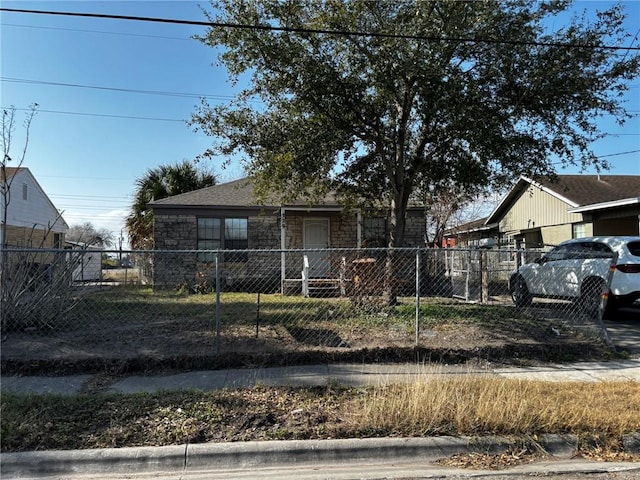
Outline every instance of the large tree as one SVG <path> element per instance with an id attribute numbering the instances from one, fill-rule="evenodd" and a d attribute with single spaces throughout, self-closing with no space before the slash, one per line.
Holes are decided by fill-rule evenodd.
<path id="1" fill-rule="evenodd" d="M 163 165 L 146 171 L 144 175 L 136 180 L 136 189 L 130 215 L 125 219 L 131 248 L 138 249 L 148 249 L 153 248 L 153 212 L 147 205 L 152 201 L 214 185 L 216 181 L 215 175 L 209 171 L 198 167 L 194 162 L 185 160 L 180 163 L 169 165 Z"/>
<path id="2" fill-rule="evenodd" d="M 24 129 L 24 142 L 20 151 L 14 156 L 12 152 L 12 142 L 16 127 L 16 108 L 13 106 L 3 109 L 0 141 L 2 150 L 2 157 L 0 160 L 0 209 L 2 218 L 0 220 L 0 249 L 6 248 L 8 210 L 11 199 L 11 188 L 15 177 L 7 172 L 10 167 L 19 168 L 23 166 L 28 148 L 31 123 L 37 111 L 38 103 L 34 103 L 29 106 L 23 123 Z M 5 263 L 6 257 L 3 253 L 3 258 L 0 267 L 0 272 L 5 270 Z"/>
<path id="3" fill-rule="evenodd" d="M 390 246 L 402 245 L 406 207 L 422 188 L 429 193 L 461 190 L 469 194 L 513 180 L 519 175 L 552 176 L 557 162 L 607 169 L 607 164 L 592 153 L 590 143 L 603 135 L 597 124 L 603 115 L 613 115 L 621 124 L 628 116 L 621 99 L 629 80 L 639 76 L 639 55 L 620 48 L 630 41 L 622 26 L 624 15 L 621 6 L 613 6 L 592 19 L 577 15 L 564 26 L 550 30 L 548 19 L 569 9 L 569 1 L 386 1 L 300 0 L 255 1 L 213 0 L 209 20 L 216 23 L 200 40 L 220 50 L 220 59 L 234 81 L 247 81 L 248 87 L 229 104 L 212 107 L 204 101 L 192 116 L 192 125 L 214 138 L 214 144 L 204 155 L 241 155 L 248 173 L 255 179 L 259 191 L 275 190 L 286 196 L 312 195 L 336 187 L 389 208 L 391 227 Z"/>
<path id="4" fill-rule="evenodd" d="M 114 233 L 105 228 L 100 228 L 96 227 L 89 221 L 72 225 L 67 232 L 66 239 L 72 241 L 82 243 L 89 246 L 106 247 L 111 247 L 114 243 Z"/>

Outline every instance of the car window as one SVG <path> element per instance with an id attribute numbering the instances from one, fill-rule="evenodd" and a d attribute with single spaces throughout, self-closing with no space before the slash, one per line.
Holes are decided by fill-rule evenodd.
<path id="1" fill-rule="evenodd" d="M 632 256 L 640 257 L 640 241 L 633 241 L 628 243 L 627 247 Z"/>
<path id="2" fill-rule="evenodd" d="M 546 254 L 543 257 L 546 262 L 564 260 L 568 258 L 569 254 L 569 250 L 567 245 L 560 245 L 562 246 L 555 247 Z"/>
<path id="3" fill-rule="evenodd" d="M 585 258 L 609 258 L 613 257 L 613 253 L 610 247 L 603 243 L 595 242 L 586 242 L 580 244 L 582 250 L 581 255 Z"/>
<path id="4" fill-rule="evenodd" d="M 575 243 L 567 245 L 567 250 L 566 259 L 580 259 L 589 258 L 591 252 L 590 245 L 583 243 Z"/>

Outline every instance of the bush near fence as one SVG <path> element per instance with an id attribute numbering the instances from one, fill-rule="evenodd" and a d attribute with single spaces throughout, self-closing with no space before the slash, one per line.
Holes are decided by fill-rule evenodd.
<path id="1" fill-rule="evenodd" d="M 36 253 L 57 259 L 49 268 L 61 273 L 53 284 L 43 283 L 38 295 L 40 313 L 34 313 L 34 295 L 25 295 L 16 301 L 6 302 L 7 292 L 29 291 L 29 279 L 19 289 L 15 276 L 2 274 L 2 359 L 6 367 L 8 361 L 76 361 L 195 358 L 230 358 L 241 364 L 269 357 L 269 362 L 283 363 L 298 358 L 362 359 L 374 351 L 386 352 L 378 359 L 406 359 L 419 349 L 424 359 L 443 351 L 463 352 L 462 357 L 527 356 L 529 351 L 540 360 L 553 351 L 555 355 L 603 355 L 610 350 L 602 323 L 582 313 L 574 302 L 548 300 L 536 302 L 529 308 L 515 308 L 508 292 L 508 277 L 518 264 L 541 253 L 510 250 L 430 249 L 331 249 L 327 250 L 165 251 L 126 252 L 133 261 L 133 268 L 120 269 L 117 276 L 105 271 L 100 282 L 77 282 L 68 274 L 81 260 L 82 252 L 42 251 Z M 30 262 L 23 250 L 4 250 L 8 266 Z"/>

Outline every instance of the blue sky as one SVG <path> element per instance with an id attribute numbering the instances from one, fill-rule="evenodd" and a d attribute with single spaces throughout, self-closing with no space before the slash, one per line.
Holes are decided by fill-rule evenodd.
<path id="1" fill-rule="evenodd" d="M 200 133 L 193 132 L 185 123 L 203 95 L 208 96 L 211 104 L 229 100 L 234 92 L 223 67 L 216 66 L 216 52 L 189 37 L 204 32 L 204 28 L 106 19 L 97 19 L 1 12 L 0 97 L 2 107 L 15 106 L 20 123 L 29 104 L 37 101 L 40 110 L 32 124 L 29 148 L 24 166 L 29 167 L 70 225 L 86 221 L 120 234 L 135 187 L 135 180 L 149 168 L 193 158 L 209 146 L 210 140 Z M 2 0 L 2 7 L 157 17 L 205 21 L 199 5 L 208 7 L 208 1 L 66 1 L 47 2 Z M 594 144 L 594 152 L 602 156 L 640 150 L 640 118 L 635 118 L 621 128 L 610 120 L 603 120 L 603 128 L 612 135 Z M 607 157 L 613 167 L 611 174 L 640 174 L 640 152 Z M 629 14 L 626 26 L 632 36 L 640 30 L 640 0 L 622 2 Z M 232 165 L 223 170 L 216 161 L 208 165 L 222 182 L 243 176 L 240 165 Z M 193 94 L 185 96 L 147 94 L 91 88 L 45 85 L 41 81 L 97 87 Z M 627 97 L 629 110 L 640 115 L 640 79 L 635 79 Z M 612 2 L 579 1 L 574 7 L 591 11 L 604 8 Z M 19 124 L 14 136 L 14 146 L 20 147 L 23 131 Z M 580 173 L 576 167 L 558 173 Z M 107 115 L 119 117 L 144 117 L 148 119 L 114 118 Z"/>

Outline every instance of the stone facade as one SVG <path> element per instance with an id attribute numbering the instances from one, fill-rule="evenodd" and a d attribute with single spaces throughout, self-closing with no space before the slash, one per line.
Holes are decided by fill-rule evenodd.
<path id="1" fill-rule="evenodd" d="M 286 266 L 286 278 L 300 278 L 303 262 L 299 252 L 280 253 L 281 237 L 280 216 L 276 214 L 247 215 L 248 255 L 240 259 L 229 258 L 222 250 L 219 258 L 221 279 L 228 288 L 235 289 L 265 291 L 278 290 L 280 286 L 282 255 Z M 215 285 L 215 260 L 206 261 L 195 252 L 176 252 L 176 250 L 197 250 L 197 216 L 193 214 L 160 214 L 156 212 L 154 222 L 155 253 L 153 275 L 154 286 L 158 288 L 173 288 L 178 285 L 205 282 L 210 285 Z M 336 211 L 318 212 L 287 211 L 285 219 L 285 249 L 297 250 L 304 248 L 304 221 L 309 218 L 327 218 L 329 222 L 329 248 L 357 248 L 357 213 L 344 214 Z M 424 216 L 412 213 L 407 217 L 404 246 L 424 246 Z"/>
<path id="2" fill-rule="evenodd" d="M 419 212 L 409 212 L 406 218 L 405 225 L 405 237 L 403 246 L 408 247 L 425 247 L 425 237 L 426 229 L 425 216 Z"/>
<path id="3" fill-rule="evenodd" d="M 156 251 L 168 250 L 168 252 L 156 252 L 153 261 L 153 283 L 155 287 L 162 288 L 173 287 L 185 283 L 190 283 L 195 280 L 197 272 L 197 253 L 182 253 L 172 252 L 176 250 L 195 250 L 197 246 L 197 218 L 193 215 L 154 215 L 154 242 Z"/>

